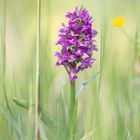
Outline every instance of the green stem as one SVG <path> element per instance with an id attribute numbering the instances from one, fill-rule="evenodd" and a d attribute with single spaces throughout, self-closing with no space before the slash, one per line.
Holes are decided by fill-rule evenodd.
<path id="1" fill-rule="evenodd" d="M 4 5 L 4 18 L 3 22 L 4 20 L 3 34 L 3 86 L 6 102 L 7 100 L 6 86 L 6 13 L 7 9 L 6 11 L 7 7 L 7 1 L 5 0 Z"/>
<path id="2" fill-rule="evenodd" d="M 37 47 L 36 50 L 37 48 L 36 65 L 36 109 L 35 124 L 35 140 L 40 140 L 40 131 L 39 127 L 40 121 L 40 36 L 41 28 L 40 30 L 41 26 L 41 0 L 37 0 L 37 40 L 36 44 L 37 42 L 36 47 Z"/>
<path id="3" fill-rule="evenodd" d="M 77 105 L 75 93 L 75 81 L 70 81 L 70 140 L 75 140 L 75 135 L 76 127 L 77 113 Z"/>
<path id="4" fill-rule="evenodd" d="M 133 41 L 131 37 L 129 35 L 125 30 L 124 28 L 120 27 L 120 29 L 128 39 L 132 44 L 133 42 Z"/>
<path id="5" fill-rule="evenodd" d="M 4 94 L 7 107 L 10 113 L 12 114 L 12 113 L 8 100 L 6 86 L 6 44 L 7 46 L 6 41 L 6 22 L 7 8 L 7 0 L 5 0 L 4 3 L 4 16 L 3 23 L 4 21 L 3 25 L 4 23 L 3 28 L 3 51 L 2 49 L 3 53 L 2 52 L 3 56 L 3 90 Z"/>
<path id="6" fill-rule="evenodd" d="M 105 43 L 103 39 L 103 29 L 101 29 L 101 42 L 100 55 L 100 71 L 99 82 L 98 93 L 98 97 L 100 92 L 101 87 L 102 77 L 103 69 L 104 55 L 104 43 Z"/>

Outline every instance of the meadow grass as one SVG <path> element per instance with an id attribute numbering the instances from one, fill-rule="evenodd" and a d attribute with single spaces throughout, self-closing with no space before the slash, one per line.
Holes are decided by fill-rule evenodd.
<path id="1" fill-rule="evenodd" d="M 97 60 L 93 68 L 87 70 L 79 74 L 79 78 L 76 83 L 77 118 L 73 121 L 76 122 L 75 131 L 75 140 L 140 140 L 140 120 L 140 71 L 138 67 L 140 64 L 139 55 L 140 57 L 139 30 L 139 8 L 140 2 L 137 0 L 132 1 L 110 0 L 105 1 L 89 0 L 89 3 L 82 0 L 78 1 L 50 0 L 42 0 L 40 7 L 40 17 L 36 15 L 37 1 L 27 1 L 29 0 L 19 1 L 6 0 L 0 0 L 0 59 L 0 140 L 33 140 L 35 137 L 35 132 L 40 132 L 40 140 L 68 140 L 70 125 L 69 119 L 70 97 L 70 86 L 68 77 L 65 69 L 55 67 L 55 61 L 54 52 L 59 48 L 54 46 L 58 36 L 57 32 L 60 27 L 61 22 L 64 20 L 66 11 L 72 10 L 77 6 L 81 6 L 86 7 L 94 18 L 95 26 L 98 30 L 97 44 L 99 50 L 95 55 Z M 124 28 L 132 41 L 119 29 L 112 26 L 111 21 L 118 14 L 125 17 L 125 21 Z M 40 63 L 40 88 L 38 89 L 38 85 L 36 62 Z M 36 104 L 36 100 L 40 95 L 40 104 Z M 39 52 L 36 47 L 41 47 Z M 120 8 L 115 7 L 119 3 Z M 36 57 L 37 52 L 41 55 Z M 39 112 L 36 111 L 39 105 Z M 39 96 L 37 91 L 39 91 Z"/>

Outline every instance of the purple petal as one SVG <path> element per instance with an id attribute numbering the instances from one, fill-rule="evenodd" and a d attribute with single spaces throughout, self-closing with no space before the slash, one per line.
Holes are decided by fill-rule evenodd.
<path id="1" fill-rule="evenodd" d="M 92 35 L 95 36 L 97 35 L 97 31 L 96 30 L 92 30 Z"/>
<path id="2" fill-rule="evenodd" d="M 70 79 L 73 81 L 77 79 L 77 75 L 74 73 L 70 73 Z"/>

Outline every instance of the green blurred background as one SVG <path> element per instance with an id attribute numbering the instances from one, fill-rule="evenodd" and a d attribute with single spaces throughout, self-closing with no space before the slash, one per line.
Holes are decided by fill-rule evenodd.
<path id="1" fill-rule="evenodd" d="M 69 127 L 66 125 L 69 103 L 69 80 L 66 72 L 63 67 L 55 67 L 56 58 L 54 56 L 55 51 L 59 50 L 59 46 L 54 46 L 58 38 L 58 31 L 61 26 L 61 22 L 68 23 L 65 17 L 66 11 L 73 11 L 76 6 L 80 8 L 82 6 L 89 10 L 90 15 L 92 16 L 94 20 L 93 27 L 99 32 L 96 38 L 99 51 L 94 54 L 97 60 L 93 67 L 80 73 L 76 83 L 77 87 L 81 84 L 83 80 L 87 79 L 93 75 L 100 71 L 100 74 L 90 81 L 86 87 L 81 92 L 78 98 L 78 117 L 77 140 L 140 140 L 140 44 L 139 33 L 140 29 L 139 25 L 140 21 L 140 0 L 53 0 L 42 0 L 41 13 L 41 55 L 40 59 L 41 69 L 41 105 L 48 113 L 53 121 L 55 119 L 59 127 L 54 135 L 50 130 L 51 124 L 48 126 L 42 122 L 40 126 L 41 130 L 41 140 L 65 140 L 65 130 Z M 34 109 L 31 104 L 35 104 L 36 53 L 36 0 L 7 0 L 6 29 L 6 88 L 8 100 L 13 115 L 10 114 L 5 102 L 5 96 L 3 92 L 3 54 L 2 50 L 3 44 L 4 14 L 4 0 L 0 0 L 0 140 L 31 140 L 34 136 Z M 124 29 L 132 39 L 132 41 L 128 40 L 127 36 L 118 28 L 112 26 L 112 19 L 119 16 L 123 16 L 125 20 Z M 15 100 L 30 105 L 29 111 L 15 104 Z"/>

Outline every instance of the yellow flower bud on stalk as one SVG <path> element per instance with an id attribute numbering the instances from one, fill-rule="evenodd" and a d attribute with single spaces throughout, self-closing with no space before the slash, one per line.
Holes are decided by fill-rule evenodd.
<path id="1" fill-rule="evenodd" d="M 112 24 L 116 27 L 120 28 L 121 30 L 129 40 L 131 42 L 133 42 L 131 38 L 128 34 L 124 29 L 122 26 L 124 25 L 125 21 L 123 17 L 118 17 L 114 18 L 114 20 L 112 22 Z"/>
<path id="2" fill-rule="evenodd" d="M 112 24 L 116 27 L 122 27 L 124 25 L 125 21 L 123 17 L 119 17 L 115 18 L 112 22 Z"/>

